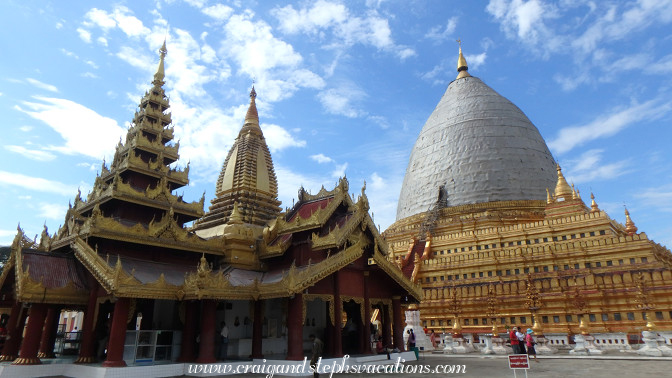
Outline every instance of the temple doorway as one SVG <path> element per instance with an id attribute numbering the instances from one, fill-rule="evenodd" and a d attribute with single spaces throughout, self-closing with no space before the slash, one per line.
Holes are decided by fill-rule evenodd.
<path id="1" fill-rule="evenodd" d="M 344 323 L 342 331 L 342 350 L 344 354 L 361 354 L 363 351 L 362 344 L 362 338 L 361 334 L 363 324 L 360 305 L 352 300 L 343 303 Z"/>

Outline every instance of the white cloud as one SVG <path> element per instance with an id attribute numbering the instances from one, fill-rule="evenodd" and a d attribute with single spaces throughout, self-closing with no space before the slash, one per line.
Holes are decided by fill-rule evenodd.
<path id="1" fill-rule="evenodd" d="M 431 39 L 438 43 L 448 39 L 452 34 L 457 26 L 458 22 L 458 17 L 451 17 L 445 25 L 439 25 L 432 28 L 426 33 L 425 38 Z"/>
<path id="2" fill-rule="evenodd" d="M 19 131 L 20 130 L 24 132 L 29 132 L 34 128 L 31 126 L 23 126 L 19 127 Z"/>
<path id="3" fill-rule="evenodd" d="M 273 124 L 263 124 L 262 128 L 266 142 L 271 152 L 276 152 L 289 147 L 303 147 L 307 144 L 305 141 L 296 139 L 285 129 L 280 126 Z"/>
<path id="4" fill-rule="evenodd" d="M 117 4 L 111 13 L 95 8 L 92 9 L 85 14 L 84 26 L 91 27 L 96 26 L 106 32 L 117 27 L 129 37 L 138 37 L 149 34 L 150 30 L 143 25 L 142 21 L 135 17 L 127 7 L 118 5 Z M 87 31 L 89 33 L 87 42 L 91 42 L 91 34 Z"/>
<path id="5" fill-rule="evenodd" d="M 77 33 L 78 31 L 79 36 L 84 42 L 89 43 L 91 42 L 91 33 L 88 31 L 82 28 L 77 28 Z"/>
<path id="6" fill-rule="evenodd" d="M 480 66 L 484 64 L 487 57 L 487 53 L 483 51 L 483 53 L 476 55 L 465 55 L 465 58 L 467 62 L 469 69 L 472 69 L 477 70 Z"/>
<path id="7" fill-rule="evenodd" d="M 323 91 L 318 94 L 318 98 L 326 111 L 332 114 L 341 115 L 351 118 L 353 118 L 364 115 L 366 113 L 355 104 L 356 103 L 362 100 L 366 97 L 366 93 L 353 84 L 349 83 L 345 83 L 340 86 Z"/>
<path id="8" fill-rule="evenodd" d="M 10 145 L 6 145 L 4 148 L 12 152 L 17 153 L 29 159 L 40 161 L 50 161 L 56 158 L 56 156 L 50 152 L 39 150 L 34 150 L 28 149 L 22 146 Z"/>
<path id="9" fill-rule="evenodd" d="M 603 163 L 603 150 L 597 149 L 593 149 L 585 152 L 575 159 L 571 159 L 567 161 L 568 165 L 565 169 L 565 176 L 569 182 L 573 182 L 577 184 L 595 182 L 601 180 L 610 180 L 630 172 L 629 168 L 630 162 L 625 160 L 609 163 Z"/>
<path id="10" fill-rule="evenodd" d="M 21 174 L 4 171 L 0 171 L 0 185 L 5 185 L 14 186 L 26 189 L 40 192 L 44 192 L 68 196 L 74 195 L 77 191 L 77 187 L 64 184 L 60 182 L 49 180 L 42 178 L 29 176 Z"/>
<path id="11" fill-rule="evenodd" d="M 337 178 L 344 177 L 346 174 L 346 170 L 348 166 L 347 162 L 336 166 L 334 170 L 331 173 L 332 178 Z"/>
<path id="12" fill-rule="evenodd" d="M 219 21 L 223 21 L 229 18 L 229 17 L 233 12 L 233 8 L 229 7 L 222 4 L 215 4 L 215 5 L 208 7 L 202 9 L 202 12 L 206 15 L 215 19 Z"/>
<path id="13" fill-rule="evenodd" d="M 56 29 L 61 29 L 63 27 L 63 23 L 61 22 L 57 22 L 55 25 Z"/>
<path id="14" fill-rule="evenodd" d="M 39 207 L 39 211 L 37 215 L 43 217 L 47 219 L 60 220 L 64 219 L 65 214 L 67 211 L 68 207 L 64 205 L 42 202 L 38 205 Z"/>
<path id="15" fill-rule="evenodd" d="M 99 44 L 104 46 L 108 46 L 108 43 L 106 38 L 101 36 L 96 39 L 96 40 Z"/>
<path id="16" fill-rule="evenodd" d="M 296 9 L 291 5 L 271 10 L 271 14 L 278 20 L 280 31 L 287 34 L 294 34 L 303 33 L 323 39 L 329 37 L 324 33 L 330 31 L 333 41 L 324 45 L 340 48 L 347 47 L 357 44 L 370 45 L 382 50 L 394 52 L 402 60 L 415 55 L 415 51 L 409 47 L 396 45 L 391 36 L 392 33 L 387 19 L 383 18 L 374 10 L 368 12 L 362 17 L 355 15 L 343 4 L 324 0 L 319 0 L 308 7 Z"/>
<path id="17" fill-rule="evenodd" d="M 18 108 L 18 109 L 34 118 L 42 121 L 62 136 L 65 142 L 63 146 L 51 146 L 48 148 L 67 154 L 80 154 L 100 159 L 104 156 L 112 156 L 115 144 L 126 132 L 115 120 L 100 115 L 94 111 L 82 105 L 69 100 L 49 97 L 35 96 L 34 99 L 40 102 L 25 102 L 21 103 L 28 109 Z"/>
<path id="18" fill-rule="evenodd" d="M 40 89 L 46 90 L 52 92 L 58 92 L 58 88 L 53 85 L 47 84 L 32 78 L 27 78 L 26 81 L 30 84 Z"/>
<path id="19" fill-rule="evenodd" d="M 569 151 L 575 147 L 596 139 L 611 136 L 619 132 L 634 123 L 646 120 L 655 120 L 672 110 L 672 102 L 663 102 L 658 99 L 653 99 L 641 104 L 636 104 L 621 110 L 616 110 L 600 116 L 591 122 L 585 125 L 566 127 L 560 130 L 556 138 L 555 138 L 548 143 L 549 148 L 556 154 L 562 154 Z"/>
<path id="20" fill-rule="evenodd" d="M 91 78 L 100 78 L 97 75 L 91 72 L 85 72 L 81 74 L 82 77 Z"/>
<path id="21" fill-rule="evenodd" d="M 319 164 L 328 163 L 333 161 L 333 159 L 321 153 L 320 154 L 312 155 L 309 157 L 313 160 L 319 163 Z"/>

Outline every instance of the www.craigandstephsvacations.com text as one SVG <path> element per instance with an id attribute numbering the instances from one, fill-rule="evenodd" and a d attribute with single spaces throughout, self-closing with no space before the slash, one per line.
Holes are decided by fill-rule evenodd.
<path id="1" fill-rule="evenodd" d="M 267 378 L 272 378 L 275 374 L 282 375 L 293 375 L 312 374 L 316 371 L 321 374 L 328 374 L 330 378 L 335 374 L 351 373 L 366 374 L 455 374 L 466 373 L 466 365 L 441 365 L 433 366 L 420 364 L 416 365 L 403 365 L 406 361 L 398 356 L 396 363 L 383 365 L 373 364 L 348 364 L 349 355 L 345 355 L 342 359 L 324 363 L 320 357 L 315 365 L 311 365 L 306 358 L 302 361 L 291 364 L 270 364 L 264 359 L 259 363 L 219 364 L 191 364 L 188 368 L 188 374 L 265 374 Z"/>

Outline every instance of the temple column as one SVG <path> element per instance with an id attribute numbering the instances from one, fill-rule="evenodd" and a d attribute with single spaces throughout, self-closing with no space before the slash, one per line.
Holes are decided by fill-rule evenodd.
<path id="1" fill-rule="evenodd" d="M 202 300 L 201 324 L 199 348 L 199 354 L 196 360 L 197 363 L 216 363 L 215 352 L 216 314 L 216 301 L 208 299 L 210 300 Z"/>
<path id="2" fill-rule="evenodd" d="M 252 359 L 259 359 L 263 358 L 262 349 L 262 325 L 263 327 L 262 301 L 257 299 L 254 303 L 253 330 L 252 339 Z"/>
<path id="3" fill-rule="evenodd" d="M 403 340 L 403 330 L 401 304 L 401 296 L 392 296 L 393 318 L 393 338 L 395 347 L 402 351 L 406 349 Z"/>
<path id="4" fill-rule="evenodd" d="M 95 334 L 94 325 L 95 321 L 94 317 L 96 313 L 98 291 L 96 286 L 92 286 L 89 295 L 86 311 L 85 310 L 82 326 L 82 335 L 78 359 L 74 363 L 91 363 L 95 362 L 96 353 L 95 344 Z"/>
<path id="5" fill-rule="evenodd" d="M 384 346 L 386 347 L 391 344 L 390 325 L 389 309 L 388 305 L 381 305 L 382 319 L 382 334 Z"/>
<path id="6" fill-rule="evenodd" d="M 340 296 L 340 271 L 336 271 L 333 276 L 334 278 L 334 314 L 335 322 L 333 331 L 334 343 L 334 348 L 333 353 L 334 357 L 343 357 L 342 346 L 342 326 L 341 322 L 342 314 L 342 302 Z"/>
<path id="7" fill-rule="evenodd" d="M 332 322 L 330 308 L 330 302 L 325 302 L 327 318 L 325 332 L 325 340 L 323 340 L 325 343 L 325 355 L 333 355 L 334 351 L 334 326 Z M 336 320 L 334 315 L 334 321 Z"/>
<path id="8" fill-rule="evenodd" d="M 60 314 L 60 310 L 54 306 L 50 306 L 47 311 L 46 318 L 42 335 L 40 345 L 39 352 L 37 356 L 39 358 L 55 358 L 54 350 L 54 346 L 56 338 L 56 334 L 58 329 L 57 325 Z"/>
<path id="9" fill-rule="evenodd" d="M 123 351 L 126 334 L 128 315 L 130 303 L 130 298 L 119 298 L 115 304 L 112 316 L 107 353 L 107 357 L 101 366 L 106 367 L 125 367 L 126 363 L 123 359 Z"/>
<path id="10" fill-rule="evenodd" d="M 19 356 L 12 364 L 15 365 L 30 365 L 41 364 L 40 360 L 37 356 L 40 341 L 46 315 L 47 315 L 48 305 L 43 303 L 36 303 L 31 306 L 28 322 L 24 339 L 21 345 Z"/>
<path id="11" fill-rule="evenodd" d="M 3 347 L 0 357 L 0 361 L 14 361 L 17 357 L 18 350 L 20 345 L 23 329 L 23 325 L 22 318 L 25 322 L 25 317 L 22 316 L 23 304 L 20 302 L 16 301 L 12 307 L 8 321 L 6 326 L 7 330 L 6 340 Z"/>
<path id="12" fill-rule="evenodd" d="M 364 337 L 363 354 L 372 354 L 371 343 L 371 320 L 370 322 L 371 314 L 369 292 L 369 272 L 365 270 L 364 275 L 364 320 Z"/>
<path id="13" fill-rule="evenodd" d="M 303 329 L 302 325 L 303 321 L 303 297 L 301 293 L 296 293 L 294 297 L 289 299 L 287 323 L 288 334 L 287 359 L 290 360 L 303 360 Z"/>
<path id="14" fill-rule="evenodd" d="M 195 326 L 197 322 L 196 318 L 198 302 L 194 301 L 185 301 L 185 318 L 183 326 L 180 356 L 177 361 L 180 362 L 194 362 L 196 358 L 195 353 L 195 348 L 196 331 Z"/>

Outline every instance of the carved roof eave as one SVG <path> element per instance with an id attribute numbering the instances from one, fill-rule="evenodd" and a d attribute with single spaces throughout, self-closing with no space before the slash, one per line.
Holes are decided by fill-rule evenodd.
<path id="1" fill-rule="evenodd" d="M 340 227 L 336 227 L 329 232 L 328 234 L 321 237 L 314 232 L 311 238 L 311 245 L 313 250 L 319 250 L 340 247 L 346 241 L 348 236 L 354 231 L 357 226 L 361 225 L 362 229 L 365 229 L 366 224 L 362 222 L 365 216 L 364 212 L 357 211 Z"/>
<path id="2" fill-rule="evenodd" d="M 374 251 L 373 258 L 377 265 L 400 285 L 411 295 L 418 301 L 421 301 L 423 297 L 422 287 L 418 284 L 414 283 L 407 278 L 399 268 L 398 266 L 387 260 L 385 256 L 376 248 Z"/>
<path id="3" fill-rule="evenodd" d="M 196 218 L 202 217 L 204 213 L 203 207 L 204 203 L 204 197 L 198 202 L 193 202 L 189 203 L 182 201 L 165 187 L 161 188 L 149 189 L 143 192 L 139 192 L 123 181 L 119 181 L 103 190 L 98 191 L 94 187 L 93 195 L 90 200 L 75 203 L 75 209 L 80 213 L 85 212 L 93 208 L 96 203 L 101 204 L 113 199 L 120 199 L 125 201 L 166 210 L 172 206 L 175 212 L 184 215 Z"/>
<path id="4" fill-rule="evenodd" d="M 361 257 L 366 246 L 369 242 L 365 235 L 360 234 L 357 241 L 350 247 L 315 264 L 300 269 L 292 265 L 279 282 L 263 284 L 256 280 L 252 284 L 243 286 L 233 286 L 221 272 L 213 273 L 214 272 L 188 274 L 185 278 L 183 299 L 230 299 L 248 300 L 266 299 L 287 297 L 302 291 Z"/>
<path id="5" fill-rule="evenodd" d="M 171 215 L 167 214 L 158 222 L 150 222 L 147 229 L 139 224 L 128 226 L 94 212 L 91 217 L 86 220 L 79 230 L 79 237 L 90 237 L 94 236 L 140 244 L 151 245 L 161 247 L 169 247 L 194 252 L 224 255 L 225 238 L 203 239 L 179 226 Z M 171 238 L 161 237 L 167 233 Z"/>
<path id="6" fill-rule="evenodd" d="M 278 282 L 263 284 L 256 280 L 249 285 L 235 286 L 230 283 L 227 277 L 220 271 L 214 272 L 202 263 L 195 272 L 186 274 L 184 282 L 181 286 L 168 284 L 162 274 L 156 282 L 143 284 L 123 270 L 119 259 L 113 268 L 104 260 L 87 244 L 79 237 L 71 245 L 77 259 L 87 268 L 106 291 L 118 297 L 169 299 L 187 300 L 192 299 L 219 299 L 240 300 L 280 298 L 287 297 L 300 292 L 311 286 L 361 257 L 365 248 L 370 242 L 365 235 L 360 234 L 357 240 L 352 239 L 353 245 L 315 264 L 297 269 L 293 264 Z"/>
<path id="7" fill-rule="evenodd" d="M 275 257 L 283 255 L 292 243 L 293 238 L 291 236 L 286 240 L 275 245 L 269 246 L 262 242 L 264 249 L 259 254 L 259 259 L 264 259 L 272 257 Z"/>
<path id="8" fill-rule="evenodd" d="M 101 178 L 105 180 L 109 178 L 113 174 L 120 173 L 126 170 L 131 170 L 156 178 L 166 177 L 170 181 L 179 184 L 183 186 L 188 184 L 189 165 L 182 170 L 169 168 L 156 158 L 147 163 L 142 160 L 141 158 L 129 153 L 115 168 L 115 173 L 111 171 L 106 172 L 106 174 L 101 174 Z"/>

